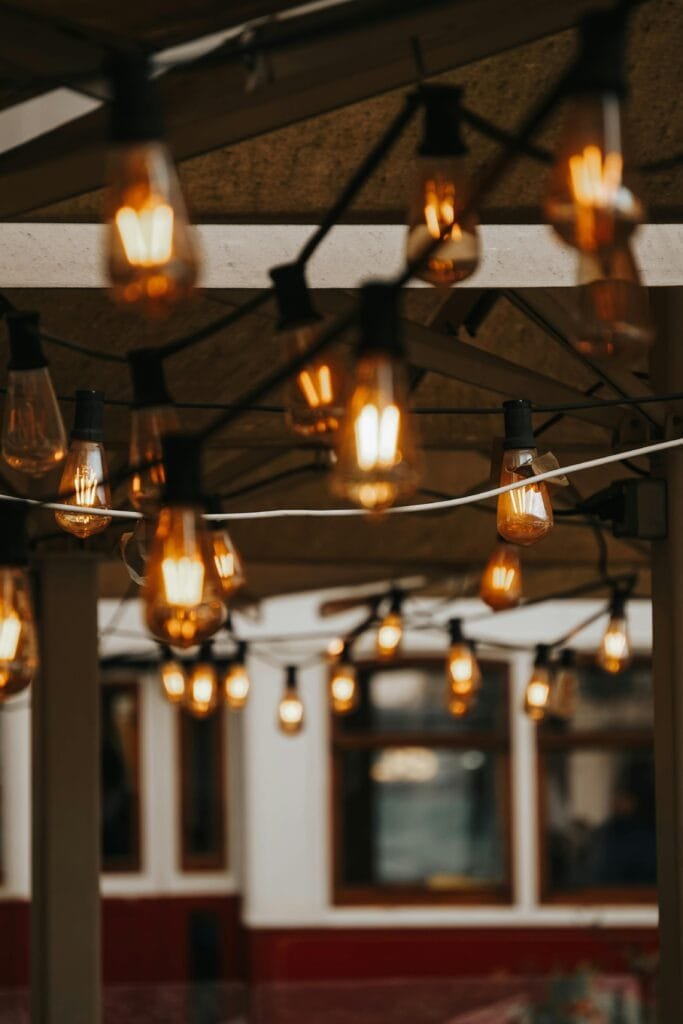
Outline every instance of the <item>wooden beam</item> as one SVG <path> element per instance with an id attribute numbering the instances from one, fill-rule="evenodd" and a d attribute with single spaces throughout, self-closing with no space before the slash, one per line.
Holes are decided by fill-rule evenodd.
<path id="1" fill-rule="evenodd" d="M 596 0 L 518 0 L 513 4 L 497 0 L 393 0 L 352 0 L 327 9 L 312 11 L 297 18 L 269 21 L 254 35 L 255 54 L 264 54 L 266 73 L 254 89 L 247 89 L 244 42 L 239 38 L 226 43 L 221 53 L 165 75 L 158 83 L 167 115 L 169 137 L 177 159 L 186 159 L 400 87 L 412 86 L 415 80 L 414 39 L 419 42 L 426 73 L 432 76 L 567 28 L 596 5 Z M 99 187 L 103 182 L 104 153 L 108 113 L 102 108 L 5 154 L 0 160 L 0 218 L 6 219 Z M 32 45 L 30 33 L 23 45 Z M 596 6 L 611 6 L 601 0 Z"/>

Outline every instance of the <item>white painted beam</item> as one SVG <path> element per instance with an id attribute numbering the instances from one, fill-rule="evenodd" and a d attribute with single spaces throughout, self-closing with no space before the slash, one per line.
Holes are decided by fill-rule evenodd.
<path id="1" fill-rule="evenodd" d="M 103 228 L 98 224 L 0 223 L 0 287 L 100 288 L 106 285 L 103 269 Z M 204 259 L 201 283 L 204 288 L 262 288 L 269 285 L 268 268 L 293 259 L 313 229 L 312 225 L 275 224 L 227 225 L 202 225 L 198 228 Z M 478 272 L 460 287 L 570 287 L 575 284 L 576 258 L 573 251 L 561 245 L 545 225 L 486 225 L 481 228 L 483 257 Z M 340 225 L 334 228 L 310 263 L 308 277 L 313 288 L 353 288 L 366 279 L 391 276 L 401 268 L 404 256 L 405 228 L 400 225 Z M 683 224 L 655 224 L 642 227 L 635 238 L 635 249 L 645 284 L 652 286 L 683 286 Z"/>

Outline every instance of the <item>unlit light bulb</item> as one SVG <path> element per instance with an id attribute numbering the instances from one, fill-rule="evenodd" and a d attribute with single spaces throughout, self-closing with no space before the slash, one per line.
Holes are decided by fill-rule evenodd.
<path id="1" fill-rule="evenodd" d="M 654 326 L 650 315 L 647 290 L 642 284 L 635 260 L 629 247 L 625 246 L 594 254 L 580 254 L 576 299 L 576 326 L 572 341 L 578 351 L 599 358 L 616 356 L 629 361 L 637 359 L 653 343 L 655 336 Z"/>
<path id="2" fill-rule="evenodd" d="M 59 487 L 60 503 L 87 508 L 109 508 L 111 501 L 110 490 L 107 482 L 108 472 L 103 443 L 103 394 L 98 391 L 77 391 L 75 417 L 69 448 Z M 62 529 L 82 539 L 103 531 L 111 523 L 111 516 L 99 514 L 90 514 L 86 511 L 70 511 L 64 510 L 55 512 L 55 519 Z"/>
<path id="3" fill-rule="evenodd" d="M 560 660 L 555 672 L 550 699 L 550 709 L 553 715 L 559 718 L 568 719 L 573 717 L 577 709 L 579 696 L 579 680 L 576 665 L 576 657 L 573 650 L 566 648 L 561 651 Z"/>
<path id="4" fill-rule="evenodd" d="M 487 605 L 495 610 L 500 610 L 516 606 L 522 597 L 522 575 L 519 554 L 514 546 L 504 543 L 499 543 L 493 551 L 482 576 L 480 592 L 480 597 Z"/>

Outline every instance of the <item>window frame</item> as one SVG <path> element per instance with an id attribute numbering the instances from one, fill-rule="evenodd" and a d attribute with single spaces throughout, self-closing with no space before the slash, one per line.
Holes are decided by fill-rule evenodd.
<path id="1" fill-rule="evenodd" d="M 105 876 L 140 874 L 143 869 L 143 826 L 142 761 L 144 721 L 141 680 L 137 675 L 123 674 L 119 671 L 113 672 L 101 672 L 101 690 L 114 687 L 133 694 L 136 708 L 137 731 L 134 769 L 133 832 L 135 838 L 134 851 L 128 857 L 112 859 L 107 863 L 105 861 L 101 834 L 100 874 Z M 100 734 L 100 757 L 102 754 L 102 738 Z M 100 780 L 100 793 L 102 793 L 102 784 Z M 102 701 L 102 692 L 99 699 Z"/>
<path id="2" fill-rule="evenodd" d="M 212 724 L 218 730 L 216 775 L 214 781 L 216 787 L 214 810 L 218 818 L 218 853 L 194 854 L 187 849 L 186 841 L 189 823 L 189 776 L 185 770 L 189 749 L 189 730 L 197 720 L 181 708 L 176 709 L 178 722 L 177 727 L 178 753 L 176 780 L 176 788 L 178 861 L 181 874 L 229 871 L 228 841 L 229 833 L 227 759 L 227 721 L 223 708 L 219 706 L 204 722 Z"/>
<path id="3" fill-rule="evenodd" d="M 509 662 L 488 657 L 478 660 L 483 671 L 493 669 L 501 674 L 505 691 L 504 703 L 506 728 L 498 735 L 492 730 L 459 735 L 420 730 L 385 733 L 347 734 L 338 729 L 338 718 L 328 707 L 329 725 L 328 753 L 330 769 L 331 898 L 333 906 L 508 906 L 513 904 L 515 871 L 513 834 L 512 707 L 513 695 Z M 341 811 L 342 757 L 345 751 L 362 749 L 369 750 L 409 746 L 457 750 L 476 750 L 492 751 L 496 754 L 499 791 L 502 795 L 501 824 L 503 832 L 505 877 L 501 884 L 484 884 L 464 890 L 430 888 L 424 885 L 351 885 L 343 881 L 343 820 Z M 359 685 L 363 686 L 373 671 L 394 668 L 441 668 L 446 688 L 445 659 L 432 653 L 399 655 L 390 662 L 373 658 L 357 660 Z"/>
<path id="4" fill-rule="evenodd" d="M 540 906 L 600 906 L 613 907 L 657 905 L 657 886 L 588 886 L 570 890 L 554 889 L 550 882 L 547 834 L 548 756 L 557 753 L 580 751 L 618 751 L 649 750 L 654 754 L 654 727 L 650 726 L 639 729 L 612 731 L 608 729 L 584 730 L 570 734 L 544 734 L 542 728 L 535 729 L 535 746 L 537 769 L 537 801 L 538 901 Z M 652 668 L 652 656 L 638 653 L 633 655 L 632 666 Z M 587 654 L 577 654 L 577 668 L 594 665 L 594 658 Z"/>

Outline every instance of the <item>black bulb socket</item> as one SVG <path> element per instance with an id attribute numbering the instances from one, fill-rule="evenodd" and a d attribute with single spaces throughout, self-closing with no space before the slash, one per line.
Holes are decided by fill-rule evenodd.
<path id="1" fill-rule="evenodd" d="M 546 644 L 537 644 L 534 663 L 534 667 L 546 667 L 549 665 L 550 657 L 550 646 Z"/>
<path id="2" fill-rule="evenodd" d="M 532 424 L 532 405 L 527 399 L 516 399 L 503 402 L 505 436 L 503 442 L 503 449 L 506 450 L 535 448 L 536 444 Z"/>
<path id="3" fill-rule="evenodd" d="M 628 90 L 625 67 L 626 34 L 628 13 L 622 5 L 614 9 L 594 12 L 584 18 L 580 27 L 580 49 L 575 73 L 567 90 L 573 94 L 598 93 L 610 93 L 622 98 L 626 96 Z"/>
<path id="4" fill-rule="evenodd" d="M 43 352 L 39 326 L 39 314 L 31 312 L 11 311 L 6 313 L 9 336 L 10 358 L 8 365 L 8 371 L 27 371 L 46 367 L 48 362 Z"/>
<path id="5" fill-rule="evenodd" d="M 360 332 L 356 352 L 358 357 L 384 354 L 400 360 L 405 355 L 399 312 L 399 295 L 393 286 L 384 282 L 374 281 L 361 286 L 360 293 L 359 328 Z"/>
<path id="6" fill-rule="evenodd" d="M 448 627 L 451 645 L 468 643 L 463 633 L 462 626 L 462 620 L 459 618 L 451 618 L 448 623 Z"/>
<path id="7" fill-rule="evenodd" d="M 121 144 L 131 144 L 157 141 L 163 139 L 164 131 L 162 110 L 157 88 L 151 79 L 149 61 L 146 55 L 137 49 L 115 51 L 111 54 L 104 67 L 111 85 L 110 132 L 111 141 Z"/>
<path id="8" fill-rule="evenodd" d="M 210 641 L 206 641 L 200 645 L 197 661 L 198 664 L 208 663 L 212 665 L 214 661 L 213 656 L 213 643 Z"/>
<path id="9" fill-rule="evenodd" d="M 248 646 L 246 641 L 237 641 L 237 648 L 234 657 L 234 663 L 243 666 L 245 662 Z"/>
<path id="10" fill-rule="evenodd" d="M 625 616 L 626 610 L 627 595 L 622 591 L 616 591 L 612 597 L 610 607 L 610 617 L 620 618 Z"/>
<path id="11" fill-rule="evenodd" d="M 572 669 L 576 667 L 576 656 L 575 651 L 571 648 L 563 648 L 560 653 L 559 663 L 561 668 Z"/>
<path id="12" fill-rule="evenodd" d="M 72 440 L 79 440 L 102 444 L 104 437 L 103 429 L 104 409 L 104 393 L 99 390 L 77 390 L 75 398 L 75 405 L 74 422 L 71 434 Z"/>
<path id="13" fill-rule="evenodd" d="M 296 666 L 290 665 L 286 667 L 286 689 L 296 691 L 298 686 L 298 671 Z"/>
<path id="14" fill-rule="evenodd" d="M 460 157 L 467 154 L 468 148 L 462 137 L 462 113 L 461 108 L 462 88 L 443 85 L 424 85 L 419 88 L 424 113 L 423 126 L 423 134 L 417 152 L 420 157 Z"/>
<path id="15" fill-rule="evenodd" d="M 6 501 L 0 504 L 0 567 L 17 568 L 23 568 L 27 567 L 29 560 L 28 538 L 27 531 L 27 513 L 26 508 L 22 503 Z"/>
<path id="16" fill-rule="evenodd" d="M 162 436 L 162 456 L 165 473 L 163 503 L 170 505 L 198 505 L 205 509 L 206 502 L 201 485 L 201 445 L 193 435 L 175 433 Z"/>
<path id="17" fill-rule="evenodd" d="M 288 331 L 319 322 L 322 318 L 313 305 L 306 279 L 304 266 L 295 262 L 274 267 L 269 271 L 273 283 L 278 311 L 278 319 L 276 327 L 277 331 Z"/>
<path id="18" fill-rule="evenodd" d="M 141 409 L 171 404 L 171 398 L 166 385 L 163 361 L 157 349 L 151 348 L 142 348 L 131 351 L 127 356 L 131 374 L 133 389 L 133 400 L 134 408 Z"/>

